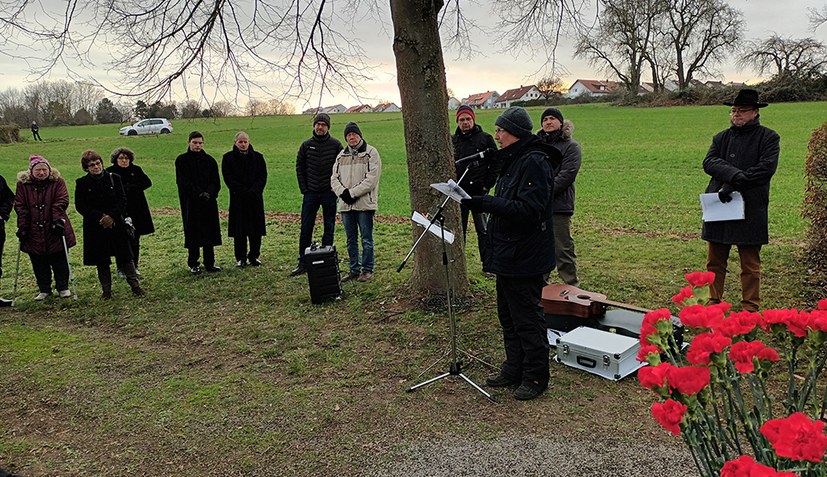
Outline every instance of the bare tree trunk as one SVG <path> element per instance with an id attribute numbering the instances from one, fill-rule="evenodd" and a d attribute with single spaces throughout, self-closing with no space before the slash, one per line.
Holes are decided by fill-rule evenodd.
<path id="1" fill-rule="evenodd" d="M 443 55 L 438 28 L 438 14 L 443 2 L 439 0 L 391 0 L 390 4 L 394 31 L 394 50 L 396 58 L 397 78 L 401 98 L 409 178 L 410 198 L 413 209 L 424 214 L 433 212 L 444 196 L 430 187 L 431 183 L 442 182 L 455 175 L 452 158 L 453 154 L 447 111 L 447 91 Z M 442 245 L 436 237 L 426 237 L 420 244 L 415 253 L 411 283 L 413 293 L 424 298 L 445 294 L 446 277 L 442 261 Z M 449 270 L 455 295 L 462 296 L 468 292 L 468 283 L 458 204 L 451 201 L 446 208 L 446 227 L 457 234 L 454 244 L 448 246 Z M 424 229 L 414 225 L 411 239 L 416 239 Z M 405 248 L 409 244 L 398 244 Z"/>

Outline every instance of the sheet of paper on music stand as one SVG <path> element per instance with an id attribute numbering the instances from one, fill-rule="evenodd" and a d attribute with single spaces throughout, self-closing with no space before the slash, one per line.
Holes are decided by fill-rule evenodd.
<path id="1" fill-rule="evenodd" d="M 717 193 L 712 193 L 700 194 L 700 199 L 702 210 L 702 218 L 704 222 L 742 220 L 745 218 L 744 201 L 742 195 L 738 192 L 731 192 L 732 200 L 726 203 L 721 202 Z"/>
<path id="2" fill-rule="evenodd" d="M 463 199 L 471 198 L 472 197 L 463 190 L 453 179 L 449 179 L 446 183 L 435 183 L 430 186 L 434 188 L 458 203 Z"/>
<path id="3" fill-rule="evenodd" d="M 439 224 L 431 222 L 428 218 L 416 211 L 414 211 L 412 218 L 414 222 L 424 227 L 439 238 L 441 239 L 443 229 Z M 455 238 L 453 233 L 446 229 L 445 228 L 444 233 L 445 240 L 450 244 L 453 244 Z"/>

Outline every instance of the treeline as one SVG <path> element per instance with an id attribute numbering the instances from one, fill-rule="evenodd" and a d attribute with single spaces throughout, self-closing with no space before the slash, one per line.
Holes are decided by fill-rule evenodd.
<path id="1" fill-rule="evenodd" d="M 246 107 L 241 108 L 226 101 L 218 101 L 206 108 L 198 101 L 190 99 L 180 103 L 156 101 L 149 103 L 143 100 L 138 100 L 134 103 L 121 99 L 112 100 L 106 97 L 102 89 L 92 84 L 59 80 L 57 81 L 43 81 L 31 84 L 22 89 L 8 88 L 0 92 L 0 124 L 15 125 L 25 128 L 34 121 L 43 126 L 52 126 L 105 124 L 131 122 L 150 117 L 163 117 L 168 119 L 212 117 L 223 117 L 241 113 L 252 115 L 277 115 L 293 113 L 293 106 L 275 99 L 267 100 L 250 99 Z"/>

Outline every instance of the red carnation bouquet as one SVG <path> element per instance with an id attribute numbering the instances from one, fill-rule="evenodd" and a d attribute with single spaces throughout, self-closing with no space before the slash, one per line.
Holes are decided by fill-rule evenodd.
<path id="1" fill-rule="evenodd" d="M 817 310 L 806 312 L 795 310 L 767 310 L 761 313 L 731 311 L 728 303 L 709 305 L 709 287 L 714 279 L 712 272 L 696 272 L 685 275 L 689 284 L 672 299 L 681 308 L 679 315 L 684 325 L 694 331 L 694 337 L 684 355 L 674 339 L 670 310 L 656 310 L 645 315 L 641 330 L 639 360 L 650 364 L 637 372 L 641 385 L 654 391 L 661 401 L 652 404 L 652 416 L 669 432 L 684 439 L 702 476 L 738 477 L 742 476 L 827 477 L 827 435 L 824 430 L 827 419 L 827 379 L 822 374 L 827 363 L 827 300 L 820 301 Z"/>

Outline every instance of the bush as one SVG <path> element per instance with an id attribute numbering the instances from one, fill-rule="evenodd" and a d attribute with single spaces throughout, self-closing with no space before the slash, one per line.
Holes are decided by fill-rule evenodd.
<path id="1" fill-rule="evenodd" d="M 20 142 L 20 127 L 15 124 L 5 124 L 0 126 L 0 143 L 7 144 L 13 143 Z"/>
<path id="2" fill-rule="evenodd" d="M 814 291 L 818 294 L 827 294 L 827 121 L 818 128 L 814 130 L 809 142 L 805 168 L 807 180 L 802 216 L 810 220 L 810 224 L 807 231 L 806 253 L 809 272 Z"/>

